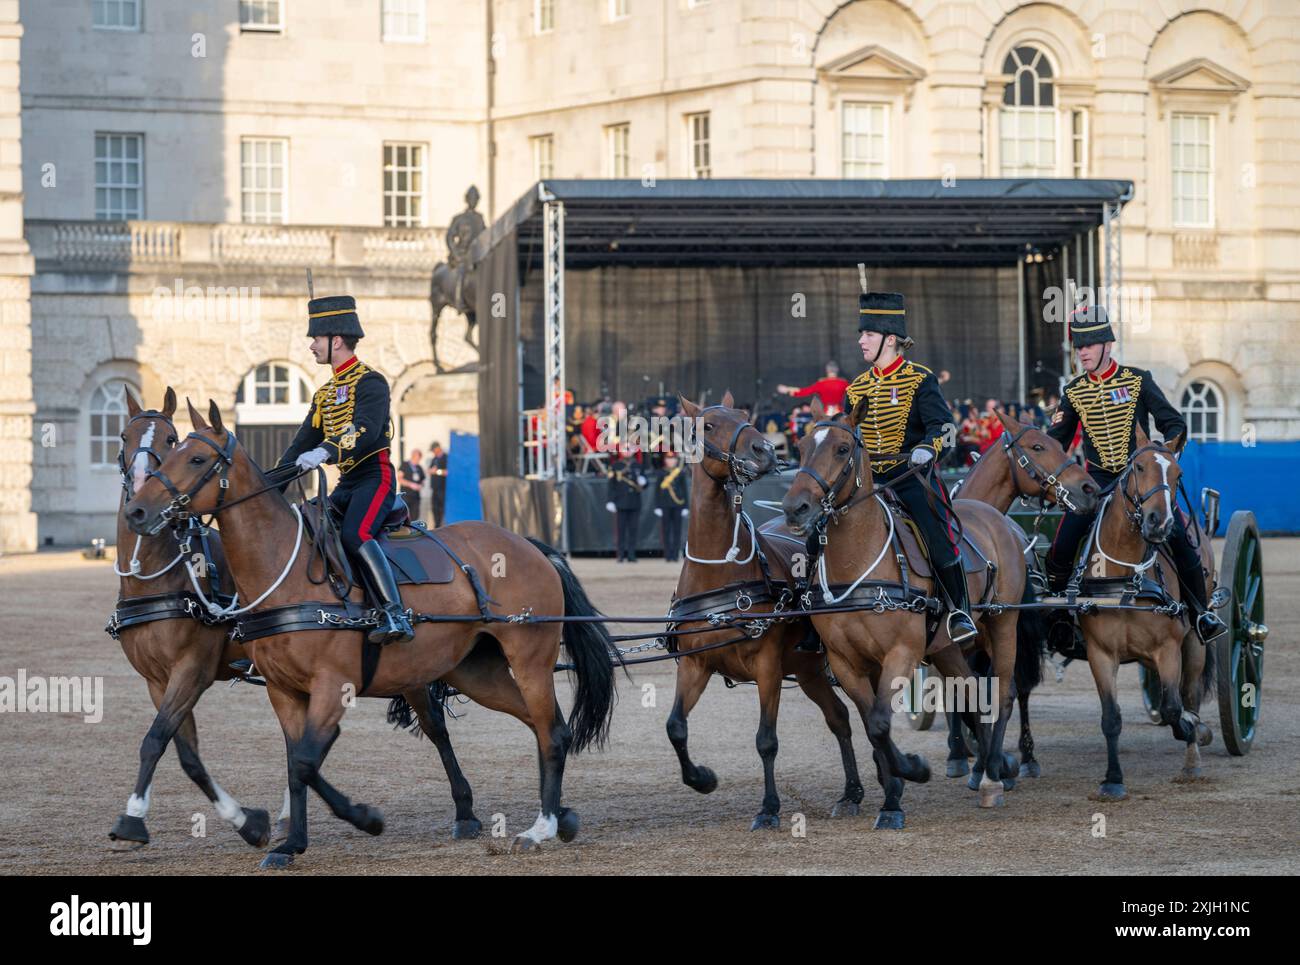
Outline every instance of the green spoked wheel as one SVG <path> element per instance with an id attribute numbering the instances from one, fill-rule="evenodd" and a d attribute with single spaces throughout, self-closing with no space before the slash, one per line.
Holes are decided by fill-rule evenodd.
<path id="1" fill-rule="evenodd" d="M 919 665 L 916 670 L 906 692 L 908 722 L 911 729 L 924 731 L 930 729 L 933 724 L 937 712 L 933 709 L 927 710 L 923 709 L 922 695 L 924 691 L 924 685 L 929 669 L 924 665 Z"/>
<path id="2" fill-rule="evenodd" d="M 1160 708 L 1162 693 L 1158 674 L 1148 670 L 1145 666 L 1139 666 L 1139 672 L 1143 705 L 1150 722 L 1157 725 L 1162 723 Z"/>
<path id="3" fill-rule="evenodd" d="M 1226 536 L 1218 583 L 1231 589 L 1231 597 L 1218 613 L 1229 629 L 1215 641 L 1221 732 L 1230 755 L 1241 756 L 1249 752 L 1256 734 L 1260 713 L 1260 692 L 1262 681 L 1264 646 L 1269 631 L 1264 622 L 1264 580 L 1262 568 L 1262 546 L 1253 512 L 1239 510 L 1232 515 Z"/>

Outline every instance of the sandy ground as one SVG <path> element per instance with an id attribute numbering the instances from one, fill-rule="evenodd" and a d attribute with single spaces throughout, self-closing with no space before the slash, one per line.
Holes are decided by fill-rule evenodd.
<path id="1" fill-rule="evenodd" d="M 868 788 L 862 817 L 831 820 L 828 813 L 843 784 L 838 754 L 817 710 L 799 691 L 787 691 L 781 710 L 777 772 L 783 819 L 780 831 L 749 832 L 762 795 L 761 765 L 753 747 L 758 703 L 752 686 L 729 690 L 717 678 L 690 719 L 692 756 L 716 770 L 721 785 L 708 797 L 684 787 L 663 729 L 674 691 L 673 664 L 650 665 L 622 683 L 611 748 L 569 761 L 564 800 L 582 815 L 579 839 L 524 856 L 502 854 L 501 839 L 451 840 L 453 808 L 443 770 L 430 743 L 389 729 L 381 700 L 364 700 L 349 712 L 325 773 L 346 794 L 382 809 L 388 827 L 374 839 L 336 820 L 311 796 L 311 846 L 294 873 L 423 874 L 509 873 L 686 874 L 947 873 L 1296 874 L 1300 869 L 1300 663 L 1295 644 L 1300 618 L 1300 539 L 1264 543 L 1269 626 L 1261 730 L 1250 755 L 1229 758 L 1218 735 L 1217 700 L 1207 699 L 1202 715 L 1216 733 L 1199 782 L 1176 784 L 1184 747 L 1144 718 L 1134 665 L 1120 673 L 1125 723 L 1121 747 L 1130 799 L 1105 805 L 1089 800 L 1104 772 L 1105 753 L 1094 686 L 1086 666 L 1073 664 L 1059 684 L 1051 673 L 1032 703 L 1042 778 L 1020 782 L 1000 811 L 979 810 L 963 781 L 942 778 L 946 749 L 941 729 L 915 733 L 896 717 L 896 738 L 904 750 L 925 754 L 937 777 L 906 789 L 907 830 L 873 833 L 870 823 L 881 800 L 861 722 L 855 719 L 855 743 Z M 260 858 L 219 819 L 168 751 L 157 772 L 148 822 L 153 841 L 144 851 L 110 852 L 107 833 L 132 790 L 140 742 L 154 714 L 146 689 L 102 626 L 117 593 L 111 566 L 64 551 L 0 559 L 0 675 L 98 675 L 104 677 L 104 719 L 94 724 L 70 714 L 0 714 L 0 871 L 10 874 L 254 874 Z M 261 688 L 218 685 L 197 706 L 202 754 L 211 774 L 244 804 L 279 811 L 285 768 L 281 733 Z M 537 813 L 535 743 L 518 721 L 466 704 L 449 727 L 486 829 L 497 814 L 510 835 L 528 828 Z M 656 559 L 630 566 L 583 558 L 574 567 L 600 607 L 614 614 L 664 613 L 678 570 Z M 206 837 L 190 835 L 196 814 L 207 816 Z M 797 814 L 804 815 L 805 835 L 794 835 Z"/>

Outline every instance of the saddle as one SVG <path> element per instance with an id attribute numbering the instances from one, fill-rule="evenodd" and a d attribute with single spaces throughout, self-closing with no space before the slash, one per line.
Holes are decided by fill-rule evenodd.
<path id="1" fill-rule="evenodd" d="M 457 567 L 441 543 L 430 535 L 422 523 L 411 521 L 405 502 L 399 501 L 396 506 L 384 519 L 376 539 L 389 561 L 398 585 L 445 584 L 453 580 Z M 326 558 L 331 569 L 345 578 L 351 584 L 357 584 L 337 532 L 341 519 L 333 504 L 327 504 L 334 525 L 325 544 Z M 300 505 L 308 535 L 315 541 L 321 530 L 321 505 L 319 499 L 311 499 Z"/>
<path id="2" fill-rule="evenodd" d="M 933 570 L 930 564 L 929 553 L 919 528 L 900 502 L 895 500 L 891 491 L 887 491 L 886 502 L 894 518 L 896 534 L 912 573 L 919 578 L 933 578 Z M 964 573 L 971 574 L 984 572 L 989 566 L 988 557 L 966 531 L 962 530 L 957 557 L 962 562 Z M 961 551 L 962 543 L 970 551 Z"/>

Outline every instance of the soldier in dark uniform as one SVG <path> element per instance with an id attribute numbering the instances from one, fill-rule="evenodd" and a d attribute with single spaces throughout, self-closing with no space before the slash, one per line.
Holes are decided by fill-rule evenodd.
<path id="1" fill-rule="evenodd" d="M 641 493 L 647 482 L 645 476 L 640 474 L 629 456 L 620 455 L 613 463 L 607 475 L 608 483 L 606 510 L 615 513 L 615 537 L 618 561 L 636 562 L 637 535 L 641 506 Z"/>
<path id="2" fill-rule="evenodd" d="M 363 334 L 352 295 L 313 298 L 308 304 L 310 348 L 319 364 L 332 366 L 332 377 L 315 392 L 307 417 L 279 463 L 309 470 L 325 463 L 337 465 L 341 476 L 329 499 L 342 516 L 341 539 L 347 551 L 360 564 L 381 604 L 382 621 L 368 636 L 374 644 L 414 638 L 388 559 L 373 538 L 389 512 L 395 507 L 397 496 L 389 450 L 392 433 L 389 386 L 384 376 L 359 361 L 353 351 Z"/>
<path id="3" fill-rule="evenodd" d="M 682 522 L 689 514 L 689 493 L 688 476 L 679 464 L 676 453 L 668 452 L 663 455 L 664 465 L 657 475 L 654 493 L 655 515 L 660 518 L 664 559 L 670 562 L 677 561 L 680 557 Z"/>
<path id="4" fill-rule="evenodd" d="M 1070 337 L 1084 371 L 1066 386 L 1048 433 L 1068 449 L 1081 422 L 1087 471 L 1102 490 L 1107 490 L 1126 466 L 1136 446 L 1136 425 L 1149 434 L 1151 419 L 1167 441 L 1187 431 L 1185 421 L 1163 394 L 1149 371 L 1119 364 L 1112 356 L 1115 337 L 1104 307 L 1083 307 L 1070 315 Z M 1196 549 L 1190 544 L 1180 513 L 1174 512 L 1174 529 L 1167 541 L 1191 607 L 1198 615 L 1195 626 L 1203 641 L 1213 639 L 1226 627 L 1208 607 L 1205 577 Z M 1054 592 L 1062 592 L 1073 569 L 1078 548 L 1095 520 L 1096 512 L 1084 514 L 1066 513 L 1046 558 L 1049 585 Z"/>
<path id="5" fill-rule="evenodd" d="M 865 293 L 860 296 L 859 321 L 859 344 L 870 367 L 848 386 L 846 398 L 864 446 L 870 451 L 910 453 L 909 457 L 873 462 L 871 471 L 878 483 L 892 481 L 913 467 L 933 461 L 942 447 L 945 427 L 951 420 L 950 410 L 941 393 L 936 375 L 926 367 L 904 358 L 901 352 L 913 344 L 906 332 L 904 296 L 896 293 Z M 970 616 L 966 580 L 958 555 L 952 511 L 946 494 L 936 472 L 929 483 L 936 510 L 926 496 L 926 483 L 916 474 L 891 487 L 917 524 L 926 543 L 934 571 L 948 598 L 948 632 L 954 643 L 967 639 L 977 632 Z"/>

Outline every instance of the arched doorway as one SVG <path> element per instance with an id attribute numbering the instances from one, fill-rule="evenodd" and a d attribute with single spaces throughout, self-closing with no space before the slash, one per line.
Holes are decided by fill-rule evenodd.
<path id="1" fill-rule="evenodd" d="M 267 468 L 274 466 L 290 443 L 309 411 L 313 390 L 304 372 L 292 363 L 285 361 L 268 361 L 254 367 L 243 377 L 236 395 L 236 435 L 260 467 Z"/>

